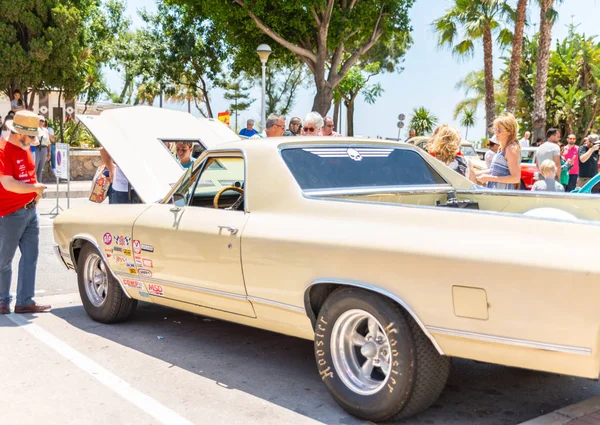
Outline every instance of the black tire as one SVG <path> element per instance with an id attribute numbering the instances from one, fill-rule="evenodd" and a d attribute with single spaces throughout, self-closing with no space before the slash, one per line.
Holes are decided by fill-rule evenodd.
<path id="1" fill-rule="evenodd" d="M 353 415 L 362 419 L 377 422 L 402 419 L 412 416 L 426 409 L 437 400 L 446 384 L 451 368 L 451 359 L 445 356 L 441 356 L 413 319 L 399 306 L 391 300 L 376 294 L 358 288 L 344 287 L 336 290 L 327 298 L 318 315 L 315 330 L 315 355 L 320 376 L 337 403 Z M 345 378 L 343 378 L 332 356 L 332 335 L 338 320 L 343 323 L 346 316 L 357 310 L 365 312 L 374 317 L 384 330 L 391 349 L 389 374 L 386 379 L 382 369 L 374 369 L 370 376 L 379 375 L 383 386 L 368 391 L 377 391 L 369 394 L 361 394 L 343 381 L 348 377 L 347 368 L 341 368 Z M 355 357 L 365 359 L 360 348 L 355 348 Z M 341 355 L 335 354 L 339 362 Z"/>
<path id="2" fill-rule="evenodd" d="M 108 324 L 122 322 L 128 320 L 134 313 L 137 306 L 137 300 L 129 298 L 123 291 L 113 275 L 108 269 L 108 265 L 104 264 L 104 267 L 107 273 L 108 281 L 104 302 L 98 306 L 94 304 L 86 290 L 84 272 L 88 258 L 93 255 L 100 256 L 100 261 L 104 262 L 100 254 L 91 244 L 86 244 L 81 249 L 78 259 L 77 265 L 78 287 L 83 306 L 89 316 L 96 321 Z"/>

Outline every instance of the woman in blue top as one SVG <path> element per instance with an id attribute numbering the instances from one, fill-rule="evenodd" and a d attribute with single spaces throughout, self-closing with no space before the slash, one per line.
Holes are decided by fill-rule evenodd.
<path id="1" fill-rule="evenodd" d="M 484 170 L 478 174 L 477 180 L 483 183 L 487 183 L 487 187 L 492 189 L 515 190 L 515 185 L 519 185 L 521 180 L 521 150 L 520 145 L 517 139 L 518 129 L 518 124 L 513 114 L 509 113 L 504 113 L 495 120 L 493 124 L 496 138 L 500 145 L 500 148 L 492 160 L 492 164 L 489 170 Z"/>

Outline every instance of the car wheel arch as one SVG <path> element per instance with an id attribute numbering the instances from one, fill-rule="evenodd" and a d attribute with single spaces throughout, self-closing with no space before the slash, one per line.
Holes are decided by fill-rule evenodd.
<path id="1" fill-rule="evenodd" d="M 86 235 L 76 235 L 71 239 L 70 246 L 70 251 L 71 257 L 73 264 L 75 270 L 77 270 L 77 264 L 79 257 L 80 252 L 84 245 L 89 244 L 93 246 L 96 250 L 104 262 L 107 268 L 119 284 L 127 298 L 132 298 L 130 294 L 127 291 L 121 280 L 115 273 L 112 269 L 105 254 L 100 247 L 93 237 Z"/>
<path id="2" fill-rule="evenodd" d="M 354 287 L 369 291 L 389 299 L 396 303 L 410 315 L 421 330 L 431 342 L 440 355 L 445 354 L 433 336 L 411 307 L 401 298 L 385 290 L 372 285 L 359 282 L 335 280 L 336 279 L 325 279 L 323 280 L 317 280 L 311 283 L 306 289 L 304 295 L 304 306 L 306 313 L 309 318 L 314 329 L 316 325 L 316 317 L 321 307 L 329 295 L 337 289 L 341 287 Z"/>

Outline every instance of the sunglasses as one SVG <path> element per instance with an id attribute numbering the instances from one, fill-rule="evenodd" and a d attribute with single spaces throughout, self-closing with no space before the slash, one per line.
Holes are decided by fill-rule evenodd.
<path id="1" fill-rule="evenodd" d="M 576 138 L 574 137 L 569 137 L 568 140 L 576 140 Z"/>
<path id="2" fill-rule="evenodd" d="M 503 130 L 498 128 L 494 128 L 494 132 L 498 134 L 500 134 L 504 131 Z"/>
<path id="3" fill-rule="evenodd" d="M 308 132 L 312 132 L 316 131 L 316 128 L 306 127 L 304 127 L 304 130 Z"/>

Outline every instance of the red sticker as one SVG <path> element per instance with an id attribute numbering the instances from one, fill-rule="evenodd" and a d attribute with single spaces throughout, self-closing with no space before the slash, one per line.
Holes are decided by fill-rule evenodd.
<path id="1" fill-rule="evenodd" d="M 112 243 L 112 239 L 113 239 L 111 234 L 107 232 L 103 236 L 103 241 L 105 245 L 110 245 Z"/>
<path id="2" fill-rule="evenodd" d="M 163 294 L 163 289 L 161 285 L 155 284 L 147 284 L 148 291 L 149 293 L 154 295 L 158 295 L 162 296 Z"/>
<path id="3" fill-rule="evenodd" d="M 133 243 L 133 249 L 135 254 L 140 254 L 141 252 L 141 244 L 139 240 L 134 240 Z"/>
<path id="4" fill-rule="evenodd" d="M 153 268 L 153 261 L 150 259 L 145 259 L 145 257 L 142 261 L 143 267 L 149 268 Z"/>

